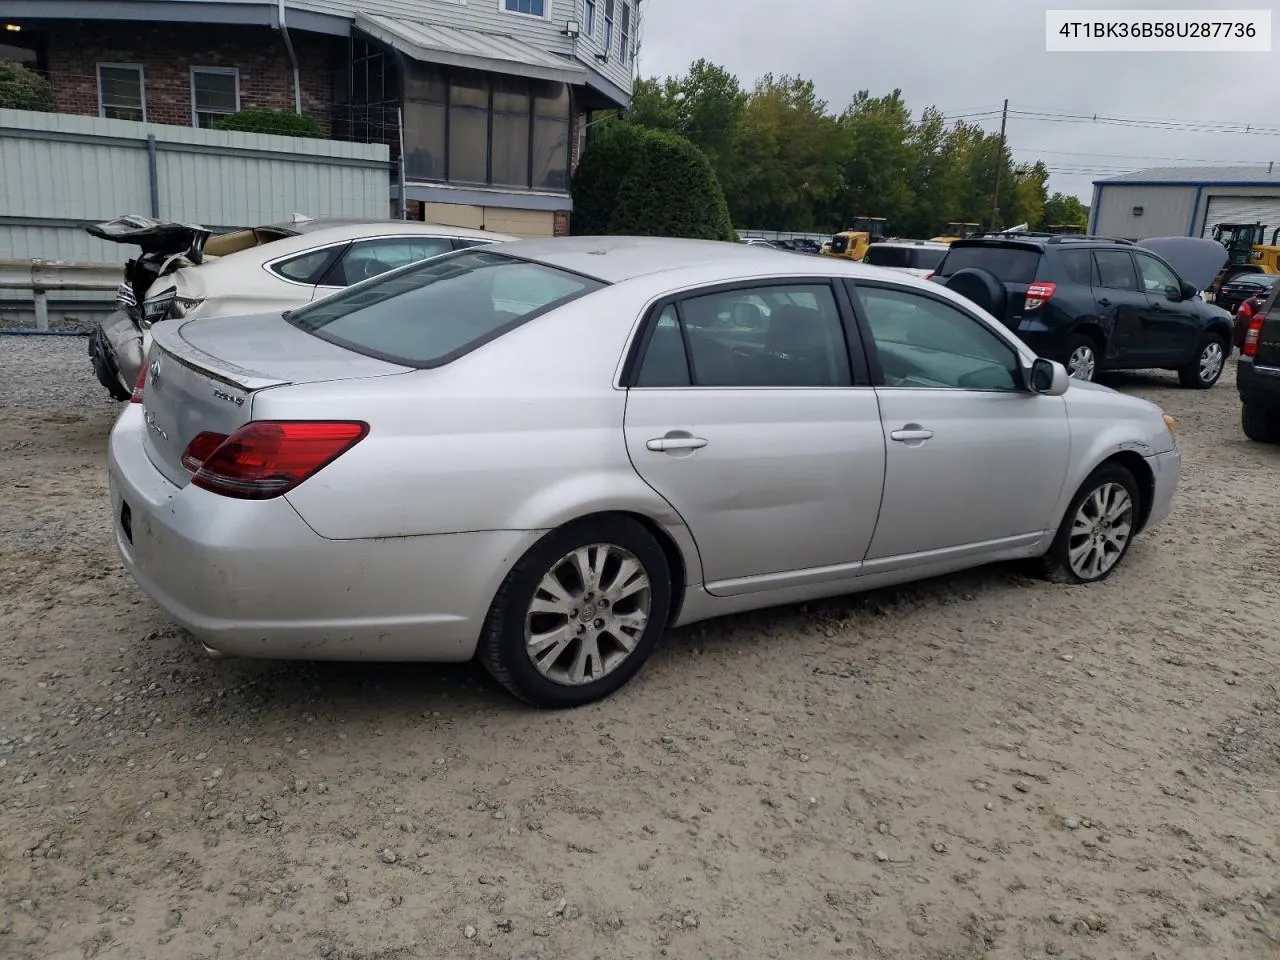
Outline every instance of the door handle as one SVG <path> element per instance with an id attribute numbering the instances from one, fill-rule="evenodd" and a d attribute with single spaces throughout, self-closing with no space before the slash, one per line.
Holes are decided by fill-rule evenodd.
<path id="1" fill-rule="evenodd" d="M 1100 298 L 1097 302 L 1100 306 L 1104 307 L 1108 307 L 1111 305 L 1111 301 L 1107 298 L 1103 297 L 1105 298 Z"/>
<path id="2" fill-rule="evenodd" d="M 646 448 L 651 451 L 660 452 L 693 451 L 706 446 L 708 442 L 705 438 L 696 437 L 684 432 L 674 431 L 660 438 L 649 439 L 646 444 Z"/>
<path id="3" fill-rule="evenodd" d="M 912 424 L 901 429 L 890 432 L 890 438 L 895 441 L 904 442 L 918 442 L 928 440 L 934 436 L 934 432 L 916 425 Z"/>

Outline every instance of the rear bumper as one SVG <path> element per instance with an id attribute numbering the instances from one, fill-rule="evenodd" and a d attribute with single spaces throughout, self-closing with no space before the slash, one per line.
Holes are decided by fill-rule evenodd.
<path id="1" fill-rule="evenodd" d="M 1167 518 L 1171 511 L 1173 498 L 1180 475 L 1181 455 L 1177 449 L 1145 458 L 1153 476 L 1152 504 L 1143 528 L 1148 528 L 1157 524 Z"/>
<path id="2" fill-rule="evenodd" d="M 327 540 L 316 534 L 283 498 L 253 502 L 224 498 L 192 486 L 177 488 L 152 465 L 144 450 L 141 405 L 129 405 L 116 422 L 109 443 L 110 496 L 115 537 L 122 562 L 140 587 L 175 619 L 214 651 L 241 656 L 289 659 L 462 661 L 472 657 L 491 600 L 511 565 L 540 537 L 541 531 L 503 531 L 383 539 Z"/>
<path id="3" fill-rule="evenodd" d="M 1250 358 L 1240 357 L 1237 366 L 1237 391 L 1243 404 L 1271 410 L 1280 410 L 1280 367 L 1259 366 Z"/>

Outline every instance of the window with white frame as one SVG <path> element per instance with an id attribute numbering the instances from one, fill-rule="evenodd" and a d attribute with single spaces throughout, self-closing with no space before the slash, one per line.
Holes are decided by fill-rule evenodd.
<path id="1" fill-rule="evenodd" d="M 551 0 L 500 0 L 501 8 L 507 12 L 516 13 L 539 17 L 547 17 L 546 7 Z"/>
<path id="2" fill-rule="evenodd" d="M 583 26 L 583 31 L 586 36 L 594 38 L 595 34 L 596 20 L 596 0 L 585 0 L 585 12 Z"/>
<path id="3" fill-rule="evenodd" d="M 218 121 L 239 111 L 239 74 L 237 68 L 196 67 L 191 69 L 191 89 L 193 126 L 210 130 Z"/>
<path id="4" fill-rule="evenodd" d="M 627 63 L 630 58 L 631 26 L 631 5 L 627 0 L 623 0 L 620 41 L 620 59 L 623 64 Z"/>
<path id="5" fill-rule="evenodd" d="M 614 4 L 615 0 L 605 0 L 605 13 L 603 46 L 606 54 L 611 53 L 612 49 L 614 18 Z"/>
<path id="6" fill-rule="evenodd" d="M 97 74 L 99 105 L 99 115 L 105 118 L 138 121 L 146 121 L 145 89 L 143 67 L 139 65 L 99 63 L 97 67 Z"/>

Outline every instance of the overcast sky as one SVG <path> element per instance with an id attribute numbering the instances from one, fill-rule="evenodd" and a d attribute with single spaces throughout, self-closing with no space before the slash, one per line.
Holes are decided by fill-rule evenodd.
<path id="1" fill-rule="evenodd" d="M 1054 171 L 1049 188 L 1091 199 L 1093 180 L 1132 170 L 1202 160 L 1238 164 L 1280 160 L 1280 122 L 1273 93 L 1280 53 L 1046 53 L 1044 12 L 1048 9 L 1274 9 L 1272 0 L 1164 0 L 1160 3 L 1046 0 L 644 0 L 643 45 L 638 65 L 642 76 L 680 74 L 700 56 L 731 70 L 747 88 L 762 73 L 797 74 L 814 80 L 819 95 L 837 112 L 859 88 L 878 96 L 899 88 L 915 114 L 929 104 L 952 114 L 998 109 L 1006 96 L 1014 109 L 1128 118 L 1251 123 L 1269 126 L 1272 136 L 1037 119 L 1011 114 L 1006 135 L 1016 161 L 1043 159 Z M 999 116 L 978 120 L 987 130 L 999 130 Z"/>

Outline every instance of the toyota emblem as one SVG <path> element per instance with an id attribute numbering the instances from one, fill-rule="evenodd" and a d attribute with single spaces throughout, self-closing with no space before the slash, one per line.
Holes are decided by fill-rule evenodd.
<path id="1" fill-rule="evenodd" d="M 149 365 L 149 377 L 150 385 L 154 387 L 158 387 L 160 380 L 160 366 L 158 360 L 153 359 Z"/>

